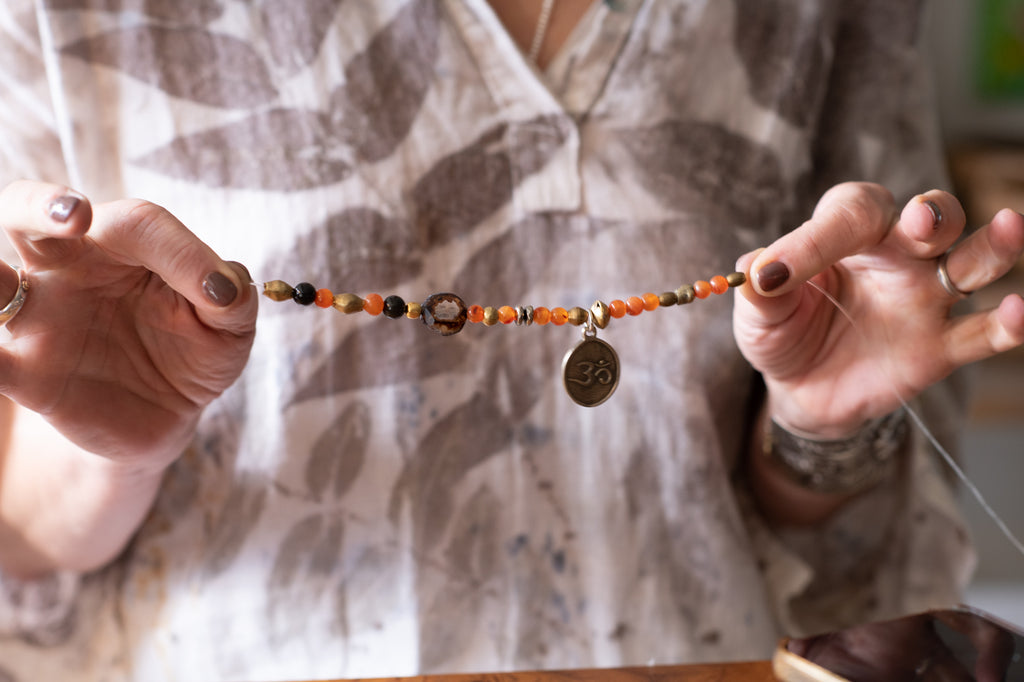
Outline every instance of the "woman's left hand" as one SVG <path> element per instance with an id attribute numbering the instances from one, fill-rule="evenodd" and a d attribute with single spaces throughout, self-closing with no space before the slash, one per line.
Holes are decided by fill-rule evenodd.
<path id="1" fill-rule="evenodd" d="M 955 316 L 950 313 L 959 297 L 945 289 L 937 273 L 941 257 L 959 238 L 965 227 L 965 214 L 955 196 L 936 190 L 914 198 L 899 212 L 890 193 L 880 186 L 858 182 L 835 186 L 822 197 L 810 220 L 764 249 L 741 257 L 736 268 L 752 275 L 734 304 L 734 330 L 744 356 L 763 374 L 768 390 L 768 414 L 785 425 L 824 438 L 844 437 L 872 418 L 882 416 L 961 366 L 1024 344 L 1024 298 L 1008 294 L 997 308 Z M 974 292 L 1004 275 L 1024 253 L 1024 215 L 1003 209 L 989 223 L 956 245 L 948 254 L 947 269 L 952 285 L 964 292 Z M 820 292 L 805 283 L 810 279 L 838 301 L 854 323 Z"/>

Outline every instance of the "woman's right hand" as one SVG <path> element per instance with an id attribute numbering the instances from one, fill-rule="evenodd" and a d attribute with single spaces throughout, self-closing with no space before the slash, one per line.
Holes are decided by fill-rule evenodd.
<path id="1" fill-rule="evenodd" d="M 237 379 L 247 360 L 254 336 L 258 296 L 243 265 L 222 260 L 166 210 L 144 201 L 126 200 L 92 206 L 88 200 L 60 186 L 20 180 L 0 192 L 0 223 L 18 254 L 30 287 L 23 308 L 6 326 L 11 338 L 0 341 L 0 393 L 38 414 L 73 444 L 127 469 L 161 472 L 185 447 L 201 411 Z M 17 273 L 0 265 L 0 307 L 12 298 L 17 288 Z"/>

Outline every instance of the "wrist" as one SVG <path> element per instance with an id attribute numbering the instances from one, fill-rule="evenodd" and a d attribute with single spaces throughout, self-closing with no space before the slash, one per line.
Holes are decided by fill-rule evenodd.
<path id="1" fill-rule="evenodd" d="M 762 454 L 778 472 L 803 489 L 827 495 L 853 495 L 872 487 L 888 476 L 896 465 L 898 453 L 903 449 L 908 432 L 908 428 L 905 412 L 901 409 L 882 417 L 868 421 L 856 429 L 840 437 L 824 438 L 817 434 L 811 434 L 789 425 L 777 417 L 767 419 L 762 444 Z"/>

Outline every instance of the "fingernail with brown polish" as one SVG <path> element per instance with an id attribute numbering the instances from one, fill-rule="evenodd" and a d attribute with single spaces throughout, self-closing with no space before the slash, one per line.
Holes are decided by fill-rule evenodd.
<path id="1" fill-rule="evenodd" d="M 81 203 L 82 197 L 73 193 L 69 193 L 56 198 L 51 201 L 47 208 L 47 212 L 50 218 L 55 221 L 60 223 L 64 223 L 68 221 L 75 210 Z"/>
<path id="2" fill-rule="evenodd" d="M 236 299 L 238 292 L 236 285 L 226 276 L 219 272 L 215 271 L 208 274 L 202 282 L 202 288 L 207 298 L 214 304 L 221 307 L 225 307 L 229 305 Z"/>
<path id="3" fill-rule="evenodd" d="M 937 229 L 942 219 L 942 212 L 939 206 L 933 201 L 929 199 L 923 199 L 922 204 L 927 207 L 932 214 L 933 220 L 933 228 Z"/>
<path id="4" fill-rule="evenodd" d="M 779 261 L 774 261 L 763 266 L 759 269 L 756 276 L 759 288 L 766 293 L 772 291 L 783 285 L 788 279 L 790 275 L 789 268 L 783 263 Z"/>

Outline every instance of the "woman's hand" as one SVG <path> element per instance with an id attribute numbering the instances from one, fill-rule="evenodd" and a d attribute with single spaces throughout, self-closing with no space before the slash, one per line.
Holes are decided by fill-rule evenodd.
<path id="1" fill-rule="evenodd" d="M 965 227 L 965 215 L 958 201 L 947 193 L 933 190 L 910 201 L 899 213 L 889 192 L 876 185 L 849 183 L 832 188 L 821 200 L 810 220 L 768 247 L 740 258 L 737 268 L 753 275 L 736 298 L 733 327 L 743 355 L 763 374 L 768 390 L 768 414 L 787 426 L 828 439 L 848 435 L 870 419 L 882 416 L 961 366 L 1024 344 L 1024 298 L 1008 295 L 996 309 L 952 317 L 951 308 L 958 298 L 945 290 L 937 275 L 938 259 L 955 243 Z M 962 291 L 975 291 L 1005 274 L 1024 252 L 1024 217 L 1006 209 L 949 252 L 948 272 L 953 285 Z M 810 279 L 841 303 L 857 328 L 819 291 L 804 283 Z"/>
<path id="2" fill-rule="evenodd" d="M 6 325 L 11 337 L 0 345 L 0 393 L 40 415 L 76 446 L 130 468 L 160 471 L 181 453 L 203 408 L 236 380 L 246 363 L 254 335 L 257 297 L 243 266 L 224 261 L 165 210 L 146 202 L 127 200 L 92 207 L 87 200 L 55 185 L 18 181 L 0 193 L 0 223 L 18 253 L 30 286 L 23 309 Z M 17 286 L 17 274 L 0 266 L 0 305 L 11 298 Z"/>

